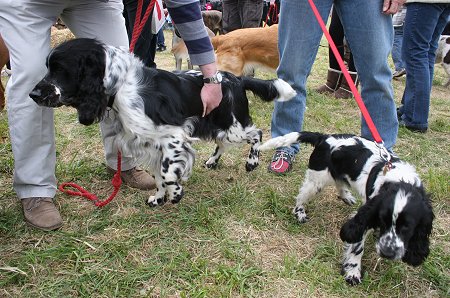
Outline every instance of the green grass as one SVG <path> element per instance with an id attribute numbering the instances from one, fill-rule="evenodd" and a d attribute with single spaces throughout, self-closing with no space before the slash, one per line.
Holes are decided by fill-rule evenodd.
<path id="1" fill-rule="evenodd" d="M 185 184 L 186 194 L 180 204 L 151 209 L 144 203 L 149 194 L 123 186 L 118 196 L 106 207 L 99 209 L 87 200 L 58 193 L 57 201 L 65 223 L 60 231 L 46 233 L 30 228 L 24 223 L 20 205 L 12 187 L 13 161 L 6 112 L 0 112 L 0 297 L 448 297 L 450 281 L 449 211 L 450 179 L 450 98 L 442 83 L 446 81 L 443 70 L 437 66 L 433 85 L 429 132 L 422 135 L 400 129 L 395 151 L 405 160 L 415 165 L 432 197 L 436 218 L 431 239 L 431 253 L 424 265 L 414 269 L 402 263 L 379 259 L 375 252 L 373 237 L 369 237 L 363 261 L 364 279 L 360 286 L 348 287 L 339 273 L 342 248 L 338 230 L 349 214 L 358 207 L 348 207 L 337 200 L 335 190 L 330 188 L 306 205 L 311 221 L 300 226 L 290 213 L 312 148 L 303 146 L 291 173 L 281 177 L 267 173 L 266 166 L 271 157 L 270 151 L 262 155 L 260 167 L 248 174 L 244 167 L 248 148 L 235 148 L 224 155 L 217 170 L 207 170 L 202 165 L 214 148 L 214 144 L 199 142 L 195 144 L 198 155 L 193 175 Z M 104 200 L 111 192 L 110 178 L 105 171 L 102 145 L 98 125 L 86 127 L 77 123 L 76 111 L 70 108 L 55 109 L 58 162 L 56 172 L 59 182 L 75 181 Z M 303 128 L 313 131 L 359 133 L 359 111 L 353 100 L 338 100 L 316 93 L 312 90 L 324 82 L 327 68 L 327 49 L 322 46 L 308 82 L 308 107 Z M 263 129 L 266 140 L 269 136 L 270 120 L 273 104 L 267 104 L 249 94 L 252 115 L 257 126 Z M 174 64 L 171 52 L 157 53 L 156 61 L 159 67 L 171 70 Z M 394 81 L 395 99 L 399 102 L 404 86 L 404 79 Z M 275 74 L 258 71 L 256 75 L 261 78 L 273 78 Z"/>

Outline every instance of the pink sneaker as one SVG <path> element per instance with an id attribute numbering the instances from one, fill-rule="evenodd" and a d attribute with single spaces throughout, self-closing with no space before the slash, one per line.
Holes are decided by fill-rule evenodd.
<path id="1" fill-rule="evenodd" d="M 277 150 L 273 156 L 268 168 L 269 172 L 271 172 L 277 174 L 284 174 L 290 171 L 292 167 L 292 163 L 294 159 L 294 157 L 290 154 L 284 151 L 280 150 Z"/>

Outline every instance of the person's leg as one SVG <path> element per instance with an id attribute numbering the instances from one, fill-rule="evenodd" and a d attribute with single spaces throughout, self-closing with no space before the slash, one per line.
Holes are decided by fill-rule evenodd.
<path id="1" fill-rule="evenodd" d="M 330 24 L 328 29 L 331 36 L 337 48 L 342 59 L 344 59 L 344 30 L 342 24 L 335 8 L 333 8 L 332 13 Z M 329 68 L 340 71 L 340 67 L 334 54 L 330 47 L 328 53 L 329 59 Z"/>
<path id="2" fill-rule="evenodd" d="M 386 148 L 390 149 L 395 145 L 398 131 L 398 125 L 391 81 L 392 75 L 387 59 L 392 47 L 393 41 L 393 28 L 391 16 L 382 14 L 381 10 L 383 2 L 382 0 L 373 1 L 357 0 L 342 0 L 335 3 L 339 15 L 344 28 L 346 39 L 352 52 L 356 68 L 361 81 L 361 95 L 373 121 L 383 140 Z M 362 137 L 373 139 L 372 134 L 367 125 L 366 121 L 362 118 L 361 131 Z"/>
<path id="3" fill-rule="evenodd" d="M 399 71 L 404 70 L 405 67 L 402 58 L 402 54 L 401 52 L 403 40 L 403 24 L 402 26 L 398 26 L 394 27 L 394 41 L 391 54 L 392 55 L 392 59 L 394 63 L 395 69 L 395 71 Z"/>
<path id="4" fill-rule="evenodd" d="M 263 0 L 240 0 L 239 2 L 241 18 L 241 22 L 242 28 L 252 28 L 259 27 L 263 11 Z"/>
<path id="5" fill-rule="evenodd" d="M 404 36 L 402 52 L 406 67 L 406 84 L 403 96 L 403 107 L 401 108 L 402 120 L 406 127 L 413 129 L 424 131 L 428 128 L 428 118 L 432 81 L 434 66 L 434 59 L 430 67 L 430 55 L 431 47 L 437 48 L 432 42 L 433 37 L 443 11 L 442 7 L 438 4 L 411 3 L 407 5 L 407 11 L 405 19 L 404 32 Z M 431 57 L 435 59 L 435 53 L 431 53 Z M 442 30 L 444 25 L 440 25 Z"/>
<path id="6" fill-rule="evenodd" d="M 238 0 L 223 0 L 222 15 L 222 21 L 223 33 L 225 34 L 234 30 L 242 28 L 242 25 L 239 12 L 238 4 Z"/>
<path id="7" fill-rule="evenodd" d="M 62 226 L 62 219 L 53 201 L 56 191 L 56 179 L 55 175 L 56 153 L 54 134 L 53 109 L 40 107 L 28 96 L 36 84 L 46 73 L 45 61 L 50 48 L 50 29 L 63 6 L 56 0 L 46 5 L 37 4 L 33 1 L 12 1 L 5 5 L 0 5 L 0 12 L 1 34 L 9 50 L 10 59 L 13 71 L 7 86 L 8 100 L 8 120 L 11 144 L 14 158 L 14 175 L 13 186 L 22 205 L 25 221 L 34 227 L 45 230 L 53 230 Z"/>
<path id="8" fill-rule="evenodd" d="M 8 5 L 0 5 L 0 21 L 2 25 L 2 36 L 9 50 L 11 64 L 14 70 L 7 86 L 8 100 L 7 104 L 11 143 L 15 162 L 14 167 L 14 188 L 19 198 L 40 197 L 54 198 L 56 191 L 56 180 L 55 175 L 56 153 L 54 135 L 53 109 L 40 107 L 28 96 L 36 84 L 44 75 L 46 71 L 45 62 L 47 55 L 50 50 L 50 29 L 62 7 L 56 0 L 54 4 L 44 7 L 25 1 Z"/>
<path id="9" fill-rule="evenodd" d="M 306 1 L 288 0 L 282 2 L 281 9 L 279 27 L 279 39 L 280 63 L 277 71 L 278 77 L 289 83 L 298 94 L 288 102 L 275 102 L 275 107 L 272 115 L 271 126 L 271 133 L 272 137 L 280 136 L 292 132 L 302 130 L 303 119 L 306 103 L 306 80 L 310 72 L 317 53 L 322 33 L 316 19 L 313 14 L 309 5 Z M 320 0 L 315 2 L 323 19 L 328 17 L 332 4 L 332 0 Z M 279 148 L 287 151 L 290 154 L 296 154 L 299 150 L 298 144 L 288 148 Z"/>

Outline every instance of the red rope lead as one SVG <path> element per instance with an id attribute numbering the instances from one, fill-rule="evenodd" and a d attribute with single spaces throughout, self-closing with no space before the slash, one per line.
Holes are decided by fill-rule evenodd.
<path id="1" fill-rule="evenodd" d="M 59 185 L 59 190 L 70 195 L 75 196 L 81 196 L 86 198 L 94 202 L 97 207 L 102 207 L 110 203 L 117 194 L 119 192 L 122 181 L 121 178 L 121 154 L 119 150 L 118 154 L 117 165 L 117 170 L 112 179 L 111 182 L 114 188 L 113 192 L 105 201 L 100 201 L 96 195 L 89 192 L 80 186 L 75 183 L 71 182 L 63 183 Z M 64 189 L 67 187 L 71 187 L 76 189 L 79 191 L 75 191 Z"/>
<path id="2" fill-rule="evenodd" d="M 375 141 L 380 144 L 384 143 L 383 142 L 381 136 L 380 136 L 374 123 L 352 79 L 341 57 L 335 44 L 326 28 L 325 24 L 320 15 L 313 1 L 314 0 L 308 0 L 312 10 L 322 30 L 325 35 L 343 73 L 345 78 L 349 84 L 349 86 L 353 94 L 361 112 Z"/>
<path id="3" fill-rule="evenodd" d="M 143 0 L 138 0 L 138 4 L 137 11 L 135 17 L 135 22 L 133 28 L 132 38 L 130 42 L 130 52 L 133 52 L 136 43 L 146 23 L 149 16 L 152 11 L 155 4 L 156 0 L 151 0 L 150 4 L 149 4 L 145 13 L 141 20 L 142 9 L 143 5 Z"/>

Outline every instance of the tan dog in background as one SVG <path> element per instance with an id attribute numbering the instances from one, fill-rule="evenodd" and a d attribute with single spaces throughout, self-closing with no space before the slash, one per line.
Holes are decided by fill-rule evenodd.
<path id="1" fill-rule="evenodd" d="M 212 41 L 216 54 L 218 66 L 220 70 L 231 72 L 237 76 L 248 75 L 253 73 L 254 69 L 261 68 L 272 70 L 276 70 L 279 64 L 278 39 L 278 25 L 273 25 L 269 27 L 237 29 L 224 35 L 213 36 Z"/>
<path id="2" fill-rule="evenodd" d="M 175 60 L 176 70 L 181 70 L 182 66 L 182 61 L 187 60 L 187 69 L 194 69 L 190 61 L 187 48 L 182 38 L 175 29 L 173 33 L 172 44 L 172 48 L 171 52 L 173 53 Z M 222 32 L 222 12 L 215 10 L 208 10 L 206 11 L 202 11 L 202 17 L 209 36 L 211 38 L 217 34 Z"/>
<path id="3" fill-rule="evenodd" d="M 182 66 L 182 61 L 185 60 L 187 61 L 187 68 L 189 69 L 193 69 L 193 67 L 190 61 L 187 48 L 184 41 L 178 34 L 177 30 L 175 29 L 173 34 L 172 41 L 172 47 L 171 51 L 174 55 L 175 61 L 176 70 L 181 70 Z M 210 38 L 214 37 L 215 36 L 213 32 L 207 27 L 206 28 L 206 29 Z"/>

